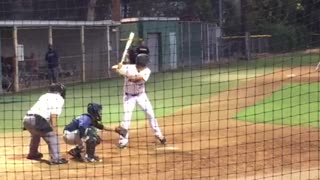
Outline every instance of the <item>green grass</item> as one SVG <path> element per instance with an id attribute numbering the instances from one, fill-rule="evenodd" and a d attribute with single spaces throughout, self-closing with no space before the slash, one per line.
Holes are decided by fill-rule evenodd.
<path id="1" fill-rule="evenodd" d="M 154 108 L 157 117 L 161 117 L 169 115 L 175 112 L 182 107 L 198 103 L 207 98 L 218 93 L 237 86 L 242 81 L 258 76 L 273 72 L 281 68 L 288 67 L 315 64 L 319 61 L 319 57 L 315 55 L 297 55 L 293 57 L 281 57 L 264 59 L 260 59 L 256 61 L 242 61 L 226 66 L 209 69 L 195 70 L 187 70 L 179 72 L 169 72 L 153 74 L 147 84 L 148 95 Z M 95 102 L 103 104 L 103 123 L 120 122 L 123 115 L 122 106 L 122 102 L 123 78 L 117 78 L 97 82 L 74 85 L 67 85 L 67 97 L 64 111 L 59 120 L 61 126 L 67 123 L 74 117 L 86 111 L 86 105 L 90 102 Z M 0 96 L 0 131 L 12 131 L 21 129 L 21 121 L 25 113 L 33 104 L 41 94 L 47 92 L 43 89 L 39 90 L 31 91 L 10 95 Z M 139 110 L 133 114 L 133 119 L 137 120 L 144 119 L 144 114 Z"/>
<path id="2" fill-rule="evenodd" d="M 286 125 L 297 126 L 295 125 L 304 126 L 319 127 L 320 107 L 319 103 L 320 97 L 319 93 L 320 89 L 320 83 L 304 84 L 296 84 L 295 83 L 286 85 L 280 90 L 275 92 L 270 96 L 264 99 L 263 101 L 256 104 L 254 106 L 248 107 L 236 115 L 236 119 L 248 121 L 256 123 L 268 123 L 282 125 Z"/>
<path id="3" fill-rule="evenodd" d="M 147 84 L 147 91 L 157 117 L 161 117 L 169 115 L 173 113 L 184 106 L 191 105 L 209 97 L 213 94 L 220 92 L 237 85 L 237 81 L 214 82 L 216 83 L 198 80 L 205 74 L 215 73 L 213 70 L 194 70 L 190 76 L 190 71 L 186 72 L 181 72 L 158 74 L 151 76 Z M 103 104 L 103 122 L 107 124 L 113 122 L 120 122 L 123 115 L 122 99 L 123 83 L 123 78 L 118 78 L 116 79 L 106 80 L 93 83 L 89 83 L 78 85 L 67 85 L 67 97 L 65 106 L 62 114 L 59 119 L 59 123 L 61 126 L 72 120 L 72 118 L 85 112 L 87 103 L 91 102 L 95 102 Z M 0 129 L 3 131 L 21 130 L 21 120 L 28 110 L 42 93 L 46 93 L 46 89 L 36 91 L 21 93 L 13 95 L 0 97 L 0 111 L 5 113 L 0 114 Z M 132 118 L 136 120 L 144 119 L 144 114 L 137 108 Z"/>

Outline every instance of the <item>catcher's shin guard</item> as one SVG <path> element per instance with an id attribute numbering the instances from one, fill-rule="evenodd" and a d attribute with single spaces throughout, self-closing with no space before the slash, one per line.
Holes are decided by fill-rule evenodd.
<path id="1" fill-rule="evenodd" d="M 83 147 L 81 146 L 76 146 L 76 147 L 68 151 L 68 154 L 72 156 L 74 158 L 79 159 L 83 158 L 81 156 L 81 154 Z"/>
<path id="2" fill-rule="evenodd" d="M 89 158 L 94 158 L 95 156 L 95 149 L 98 144 L 100 144 L 100 137 L 99 137 L 95 128 L 88 128 L 86 131 L 86 133 L 87 139 L 85 143 L 86 143 L 86 156 Z"/>

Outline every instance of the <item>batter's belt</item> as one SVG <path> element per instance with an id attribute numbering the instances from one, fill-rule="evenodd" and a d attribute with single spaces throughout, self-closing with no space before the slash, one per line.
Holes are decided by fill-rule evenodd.
<path id="1" fill-rule="evenodd" d="M 125 95 L 130 96 L 138 96 L 142 94 L 142 93 L 133 94 L 129 93 L 125 93 Z"/>

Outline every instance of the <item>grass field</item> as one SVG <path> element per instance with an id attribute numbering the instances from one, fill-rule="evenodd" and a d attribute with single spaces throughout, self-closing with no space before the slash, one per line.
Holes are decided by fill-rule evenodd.
<path id="1" fill-rule="evenodd" d="M 186 70 L 179 72 L 170 72 L 153 74 L 147 84 L 148 95 L 153 105 L 157 117 L 163 117 L 171 114 L 183 107 L 195 104 L 205 99 L 218 93 L 238 86 L 241 82 L 254 77 L 270 73 L 281 68 L 315 64 L 319 61 L 318 55 L 298 55 L 295 56 L 266 58 L 247 62 L 243 61 L 232 64 L 228 66 L 223 66 L 210 69 L 196 70 Z M 103 104 L 103 123 L 120 122 L 122 117 L 122 88 L 123 82 L 122 77 L 90 83 L 67 86 L 67 97 L 64 111 L 60 119 L 59 124 L 64 125 L 74 117 L 86 111 L 86 105 L 90 102 L 95 102 Z M 25 92 L 0 97 L 0 111 L 2 112 L 0 116 L 0 131 L 12 131 L 21 129 L 21 119 L 30 107 L 45 90 L 40 90 Z M 256 108 L 252 109 L 247 112 L 243 112 L 238 115 L 238 119 L 243 119 L 251 121 L 252 117 L 261 118 L 255 115 Z M 137 120 L 144 119 L 144 115 L 138 110 L 134 115 L 133 119 Z M 273 122 L 269 119 L 260 119 L 262 121 L 254 120 L 254 122 Z"/>
<path id="2" fill-rule="evenodd" d="M 304 126 L 319 127 L 320 107 L 319 103 L 320 97 L 319 93 L 320 91 L 320 84 L 318 83 L 303 84 L 295 83 L 285 85 L 281 90 L 275 92 L 270 96 L 266 98 L 261 102 L 258 103 L 253 106 L 247 108 L 237 114 L 236 119 L 248 121 L 256 123 L 270 123 L 282 125 L 293 125 Z"/>

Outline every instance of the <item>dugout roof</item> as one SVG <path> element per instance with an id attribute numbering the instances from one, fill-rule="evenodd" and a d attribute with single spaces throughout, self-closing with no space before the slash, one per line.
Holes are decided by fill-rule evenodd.
<path id="1" fill-rule="evenodd" d="M 74 27 L 79 26 L 109 26 L 120 25 L 120 22 L 110 20 L 94 21 L 59 21 L 53 20 L 55 21 L 39 20 L 9 20 L 11 21 L 5 20 L 7 21 L 0 21 L 0 27 L 14 27 L 12 26 L 21 27 L 38 27 L 57 26 L 61 26 L 65 27 L 70 26 Z"/>

